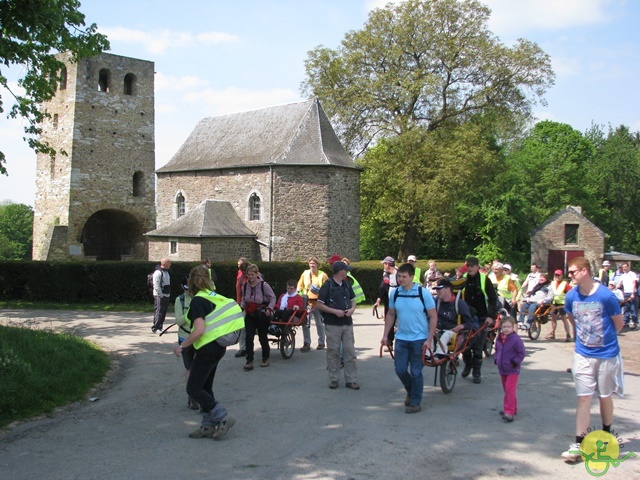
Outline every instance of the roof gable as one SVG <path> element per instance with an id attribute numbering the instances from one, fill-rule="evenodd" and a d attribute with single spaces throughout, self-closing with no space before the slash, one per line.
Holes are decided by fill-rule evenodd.
<path id="1" fill-rule="evenodd" d="M 575 215 L 579 220 L 592 227 L 597 233 L 603 237 L 605 236 L 604 232 L 600 229 L 587 218 L 583 215 L 577 210 L 571 206 L 567 207 L 548 219 L 530 233 L 531 238 L 550 224 L 558 219 L 562 216 L 568 213 Z"/>
<path id="2" fill-rule="evenodd" d="M 147 233 L 146 236 L 179 237 L 256 237 L 255 233 L 250 230 L 242 221 L 231 204 L 225 201 L 205 200 L 187 213 L 165 227 Z"/>
<path id="3" fill-rule="evenodd" d="M 219 169 L 274 165 L 331 165 L 352 168 L 357 168 L 351 158 L 344 149 L 316 98 L 302 102 L 216 117 L 205 118 L 200 121 L 178 151 L 166 165 L 156 171 L 160 173 L 183 171 Z"/>

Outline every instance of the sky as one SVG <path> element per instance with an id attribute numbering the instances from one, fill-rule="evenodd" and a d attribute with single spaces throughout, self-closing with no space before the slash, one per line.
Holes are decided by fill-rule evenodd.
<path id="1" fill-rule="evenodd" d="M 362 28 L 371 10 L 385 6 L 386 0 L 184 0 L 180 2 L 164 0 L 84 0 L 80 8 L 88 24 L 95 23 L 111 42 L 110 53 L 153 61 L 155 65 L 155 114 L 156 168 L 165 165 L 177 151 L 201 118 L 302 101 L 300 85 L 305 77 L 304 62 L 309 51 L 320 45 L 336 49 L 347 32 Z M 534 107 L 534 117 L 566 123 L 583 132 L 594 123 L 609 128 L 623 124 L 635 131 L 640 131 L 640 95 L 636 92 L 640 73 L 640 1 L 630 0 L 483 0 L 493 10 L 488 28 L 508 46 L 520 37 L 535 42 L 551 57 L 556 76 L 555 85 L 544 95 L 548 105 Z M 33 205 L 35 194 L 35 174 L 36 156 L 22 140 L 24 121 L 6 119 L 3 113 L 0 117 L 0 148 L 7 157 L 8 176 L 0 176 L 0 200 Z M 19 69 L 14 68 L 5 74 L 11 81 L 17 79 Z M 10 102 L 5 92 L 0 91 L 4 102 Z"/>

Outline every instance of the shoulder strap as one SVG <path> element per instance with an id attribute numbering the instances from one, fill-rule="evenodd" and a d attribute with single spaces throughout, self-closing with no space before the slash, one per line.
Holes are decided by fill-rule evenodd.
<path id="1" fill-rule="evenodd" d="M 184 312 L 185 308 L 185 295 L 183 292 L 179 297 L 183 312 Z"/>

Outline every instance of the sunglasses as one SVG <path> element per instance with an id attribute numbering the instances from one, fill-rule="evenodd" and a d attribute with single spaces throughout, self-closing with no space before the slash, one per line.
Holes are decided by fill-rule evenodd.
<path id="1" fill-rule="evenodd" d="M 567 273 L 568 276 L 573 276 L 579 271 L 581 270 L 579 269 L 575 269 L 577 270 L 568 270 Z"/>

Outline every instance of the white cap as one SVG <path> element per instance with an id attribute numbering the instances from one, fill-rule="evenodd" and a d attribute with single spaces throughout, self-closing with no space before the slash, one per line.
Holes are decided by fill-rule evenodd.
<path id="1" fill-rule="evenodd" d="M 606 260 L 601 264 L 604 266 L 610 266 L 610 262 L 607 260 Z"/>
<path id="2" fill-rule="evenodd" d="M 409 255 L 407 259 L 407 261 L 417 261 L 417 259 L 415 255 Z"/>
<path id="3" fill-rule="evenodd" d="M 503 267 L 505 269 L 512 270 L 512 268 L 510 264 L 504 264 Z"/>

